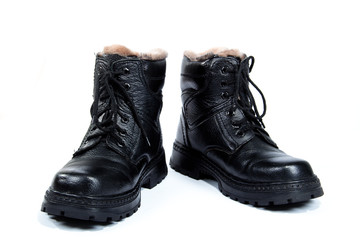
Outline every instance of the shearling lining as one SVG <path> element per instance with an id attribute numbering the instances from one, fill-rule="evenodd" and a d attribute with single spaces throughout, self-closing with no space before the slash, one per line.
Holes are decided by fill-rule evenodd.
<path id="1" fill-rule="evenodd" d="M 121 56 L 128 57 L 132 56 L 145 60 L 161 60 L 166 58 L 168 54 L 165 50 L 161 49 L 154 49 L 148 52 L 144 53 L 133 51 L 122 45 L 110 45 L 112 46 L 108 46 L 104 47 L 103 51 L 97 54 L 101 55 L 112 54 L 117 54 Z"/>
<path id="2" fill-rule="evenodd" d="M 231 56 L 236 57 L 240 57 L 238 58 L 242 59 L 246 58 L 246 55 L 237 49 L 219 48 L 220 47 L 216 48 L 212 48 L 204 52 L 200 53 L 196 53 L 192 51 L 186 51 L 185 50 L 184 55 L 192 61 L 203 61 L 211 58 L 215 56 L 226 57 Z"/>

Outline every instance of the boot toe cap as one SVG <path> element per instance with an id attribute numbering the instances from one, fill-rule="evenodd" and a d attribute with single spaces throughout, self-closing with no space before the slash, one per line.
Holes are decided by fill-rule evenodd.
<path id="1" fill-rule="evenodd" d="M 266 182 L 288 182 L 307 179 L 313 177 L 314 175 L 313 171 L 310 165 L 307 161 L 300 159 L 295 158 L 288 156 L 282 156 L 284 157 L 272 158 L 261 161 L 259 161 L 252 166 L 251 169 L 253 180 L 257 181 Z"/>
<path id="2" fill-rule="evenodd" d="M 98 193 L 99 185 L 100 185 L 99 180 L 95 177 L 90 176 L 83 174 L 74 172 L 70 173 L 59 172 L 54 178 L 51 188 L 52 190 L 63 193 L 68 194 L 73 194 L 83 196 L 90 196 L 95 194 L 95 196 L 97 191 Z"/>
<path id="3" fill-rule="evenodd" d="M 110 161 L 106 164 L 104 159 L 98 160 L 92 159 L 92 161 L 77 161 L 67 165 L 56 174 L 51 185 L 50 189 L 54 191 L 66 194 L 71 194 L 79 196 L 95 197 L 100 196 L 111 196 L 124 193 L 124 192 L 128 191 L 134 187 L 136 180 L 136 176 L 128 169 L 126 167 Z"/>

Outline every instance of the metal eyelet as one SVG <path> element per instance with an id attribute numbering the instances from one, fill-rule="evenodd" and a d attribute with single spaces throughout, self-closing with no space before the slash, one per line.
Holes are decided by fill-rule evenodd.
<path id="1" fill-rule="evenodd" d="M 129 90 L 131 86 L 129 83 L 125 83 L 124 86 L 126 90 Z"/>
<path id="2" fill-rule="evenodd" d="M 129 74 L 130 72 L 130 70 L 126 67 L 123 69 L 124 73 L 125 74 Z"/>
<path id="3" fill-rule="evenodd" d="M 226 114 L 228 116 L 233 116 L 234 115 L 234 111 L 227 111 Z"/>
<path id="4" fill-rule="evenodd" d="M 221 95 L 222 98 L 225 99 L 229 97 L 229 93 L 227 92 L 222 92 Z"/>
<path id="5" fill-rule="evenodd" d="M 235 134 L 241 138 L 245 136 L 245 132 L 241 131 L 242 132 L 238 132 Z"/>
<path id="6" fill-rule="evenodd" d="M 129 119 L 125 117 L 123 117 L 122 119 L 121 117 L 121 122 L 126 124 L 127 123 L 129 122 Z"/>
<path id="7" fill-rule="evenodd" d="M 228 69 L 228 67 L 227 66 L 223 66 L 221 69 L 221 72 L 222 74 L 226 74 Z"/>

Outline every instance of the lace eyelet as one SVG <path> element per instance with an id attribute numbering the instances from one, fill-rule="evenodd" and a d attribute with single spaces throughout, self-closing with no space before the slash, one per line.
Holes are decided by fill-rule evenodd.
<path id="1" fill-rule="evenodd" d="M 235 134 L 237 136 L 241 138 L 245 136 L 245 132 L 243 131 L 238 130 Z"/>
<path id="2" fill-rule="evenodd" d="M 221 81 L 220 85 L 222 86 L 220 87 L 224 87 L 227 86 L 227 82 L 225 81 Z"/>
<path id="3" fill-rule="evenodd" d="M 125 136 L 127 134 L 126 130 L 121 130 L 120 133 L 121 136 Z"/>
<path id="4" fill-rule="evenodd" d="M 129 90 L 131 86 L 129 83 L 125 83 L 124 86 L 126 90 Z"/>
<path id="5" fill-rule="evenodd" d="M 223 92 L 222 91 L 221 96 L 223 99 L 227 99 L 229 97 L 229 93 L 227 92 Z"/>
<path id="6" fill-rule="evenodd" d="M 234 112 L 232 111 L 227 111 L 226 114 L 228 116 L 233 116 L 234 114 Z"/>
<path id="7" fill-rule="evenodd" d="M 223 66 L 221 69 L 221 73 L 223 74 L 227 74 L 228 67 L 227 66 Z"/>
<path id="8" fill-rule="evenodd" d="M 121 118 L 121 122 L 126 124 L 127 123 L 129 122 L 129 119 L 125 117 L 126 118 L 122 117 L 124 118 Z"/>
<path id="9" fill-rule="evenodd" d="M 126 67 L 123 69 L 124 73 L 125 74 L 129 74 L 130 72 L 130 70 Z"/>

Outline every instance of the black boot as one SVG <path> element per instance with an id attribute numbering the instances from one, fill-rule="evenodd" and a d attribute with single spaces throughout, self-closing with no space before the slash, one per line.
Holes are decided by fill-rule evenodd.
<path id="1" fill-rule="evenodd" d="M 46 193 L 41 210 L 49 214 L 79 219 L 98 221 L 118 221 L 133 214 L 140 207 L 140 187 L 152 188 L 163 180 L 167 174 L 167 169 L 163 147 L 159 118 L 162 106 L 162 89 L 164 82 L 166 66 L 165 60 L 167 53 L 159 49 L 147 54 L 134 52 L 122 46 L 115 45 L 109 47 L 105 47 L 103 52 L 97 54 L 96 60 L 94 82 L 94 101 L 91 108 L 92 121 L 80 147 L 69 162 L 56 174 L 50 187 Z"/>
<path id="2" fill-rule="evenodd" d="M 260 90 L 249 77 L 254 61 L 254 57 L 248 57 L 237 50 L 219 49 L 213 49 L 201 55 L 197 55 L 191 52 L 185 52 L 182 67 L 181 85 L 183 106 L 181 117 L 170 163 L 171 167 L 177 171 L 196 179 L 209 177 L 215 179 L 221 192 L 226 196 L 241 202 L 259 206 L 278 205 L 305 201 L 324 195 L 319 180 L 314 174 L 310 165 L 307 161 L 289 156 L 280 150 L 264 129 L 263 119 L 266 109 L 265 98 Z M 260 114 L 255 103 L 254 98 L 249 88 L 249 83 L 257 90 L 263 99 L 264 112 Z"/>

